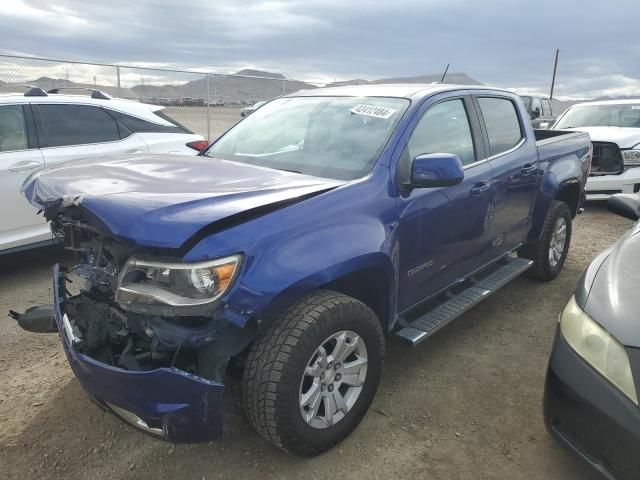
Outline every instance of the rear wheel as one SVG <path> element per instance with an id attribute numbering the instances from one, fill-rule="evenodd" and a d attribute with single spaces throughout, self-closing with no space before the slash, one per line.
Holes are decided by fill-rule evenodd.
<path id="1" fill-rule="evenodd" d="M 284 450 L 297 455 L 312 456 L 324 452 L 338 443 L 352 432 L 365 414 L 377 389 L 384 359 L 384 336 L 378 319 L 368 307 L 358 300 L 335 292 L 319 291 L 310 295 L 286 312 L 257 339 L 248 355 L 243 384 L 243 399 L 248 418 L 256 430 L 267 439 Z"/>
<path id="2" fill-rule="evenodd" d="M 527 276 L 543 281 L 549 281 L 553 279 L 559 274 L 563 267 L 567 257 L 572 233 L 572 216 L 570 208 L 566 203 L 559 201 L 553 201 L 544 224 L 540 238 L 537 242 L 521 247 L 518 253 L 520 257 L 531 259 L 535 264 L 526 272 Z"/>

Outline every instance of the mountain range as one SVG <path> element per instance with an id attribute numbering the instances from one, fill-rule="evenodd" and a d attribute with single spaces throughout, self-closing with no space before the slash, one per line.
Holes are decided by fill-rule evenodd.
<path id="1" fill-rule="evenodd" d="M 140 83 L 132 86 L 117 88 L 117 86 L 75 82 L 70 80 L 43 76 L 24 83 L 38 86 L 46 90 L 57 88 L 96 88 L 114 96 L 125 98 L 205 98 L 217 99 L 227 102 L 252 102 L 271 98 L 301 90 L 318 88 L 318 85 L 296 80 L 286 79 L 282 74 L 251 69 L 244 69 L 229 75 L 211 75 L 207 83 L 207 76 L 189 81 L 158 84 Z M 369 80 L 357 79 L 330 83 L 326 86 L 397 83 L 432 83 L 441 80 L 441 74 L 410 77 Z M 450 73 L 446 79 L 446 83 L 457 83 L 481 85 L 482 83 L 462 73 Z M 5 82 L 0 81 L 0 87 Z"/>
<path id="2" fill-rule="evenodd" d="M 112 85 L 105 85 L 75 82 L 68 80 L 44 76 L 24 83 L 31 85 L 36 85 L 46 90 L 57 88 L 96 88 L 114 96 L 133 99 L 148 98 L 186 98 L 221 100 L 226 103 L 238 102 L 247 103 L 273 98 L 284 94 L 306 89 L 313 89 L 319 86 L 307 82 L 287 79 L 282 74 L 252 69 L 243 69 L 233 74 L 225 75 L 211 75 L 207 86 L 207 77 L 198 78 L 190 81 L 159 84 L 140 83 L 129 87 L 118 88 Z M 432 83 L 441 81 L 441 74 L 427 74 L 408 77 L 396 77 L 367 80 L 359 78 L 329 83 L 325 86 L 360 85 L 398 83 Z M 461 72 L 456 73 L 448 73 L 444 82 L 468 85 L 483 85 L 481 82 Z M 558 114 L 579 101 L 564 101 L 553 99 L 553 109 Z M 10 85 L 0 79 L 0 89 L 5 92 Z M 632 98 L 634 97 L 601 97 L 594 100 Z"/>

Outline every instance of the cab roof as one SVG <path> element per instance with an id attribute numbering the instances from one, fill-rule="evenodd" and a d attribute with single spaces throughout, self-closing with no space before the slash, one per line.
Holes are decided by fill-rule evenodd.
<path id="1" fill-rule="evenodd" d="M 506 93 L 513 93 L 506 90 L 476 85 L 436 84 L 423 84 L 412 83 L 408 84 L 376 84 L 329 87 L 300 91 L 286 95 L 287 97 L 308 96 L 366 96 L 407 98 L 412 99 L 421 98 L 445 91 L 466 90 L 481 90 L 502 91 Z"/>

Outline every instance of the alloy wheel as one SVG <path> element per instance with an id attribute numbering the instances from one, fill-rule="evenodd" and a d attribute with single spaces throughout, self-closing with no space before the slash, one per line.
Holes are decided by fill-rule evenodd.
<path id="1" fill-rule="evenodd" d="M 330 336 L 319 346 L 311 357 L 306 367 L 300 384 L 299 395 L 299 401 L 300 411 L 305 422 L 313 428 L 322 429 L 333 426 L 345 417 L 355 404 L 362 391 L 366 379 L 368 362 L 366 345 L 361 337 L 353 331 L 341 331 Z"/>

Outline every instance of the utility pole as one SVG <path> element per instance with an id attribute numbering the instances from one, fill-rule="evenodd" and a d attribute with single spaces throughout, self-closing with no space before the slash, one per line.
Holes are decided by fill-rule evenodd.
<path id="1" fill-rule="evenodd" d="M 557 49 L 556 52 L 554 65 L 552 81 L 551 86 L 550 95 L 550 99 L 552 99 L 553 98 L 555 82 L 557 69 L 559 54 L 559 49 Z"/>
<path id="2" fill-rule="evenodd" d="M 123 96 L 121 94 L 121 83 L 120 70 L 120 66 L 116 66 L 117 87 L 117 96 L 119 97 Z"/>
<path id="3" fill-rule="evenodd" d="M 210 87 L 210 80 L 211 76 L 208 72 L 206 75 L 207 101 L 206 105 L 207 125 L 207 141 L 211 143 L 211 135 L 210 114 L 210 106 L 211 102 Z"/>
<path id="4" fill-rule="evenodd" d="M 445 69 L 441 79 L 439 83 L 444 83 L 445 78 L 447 74 L 448 70 L 450 66 L 448 63 Z"/>

